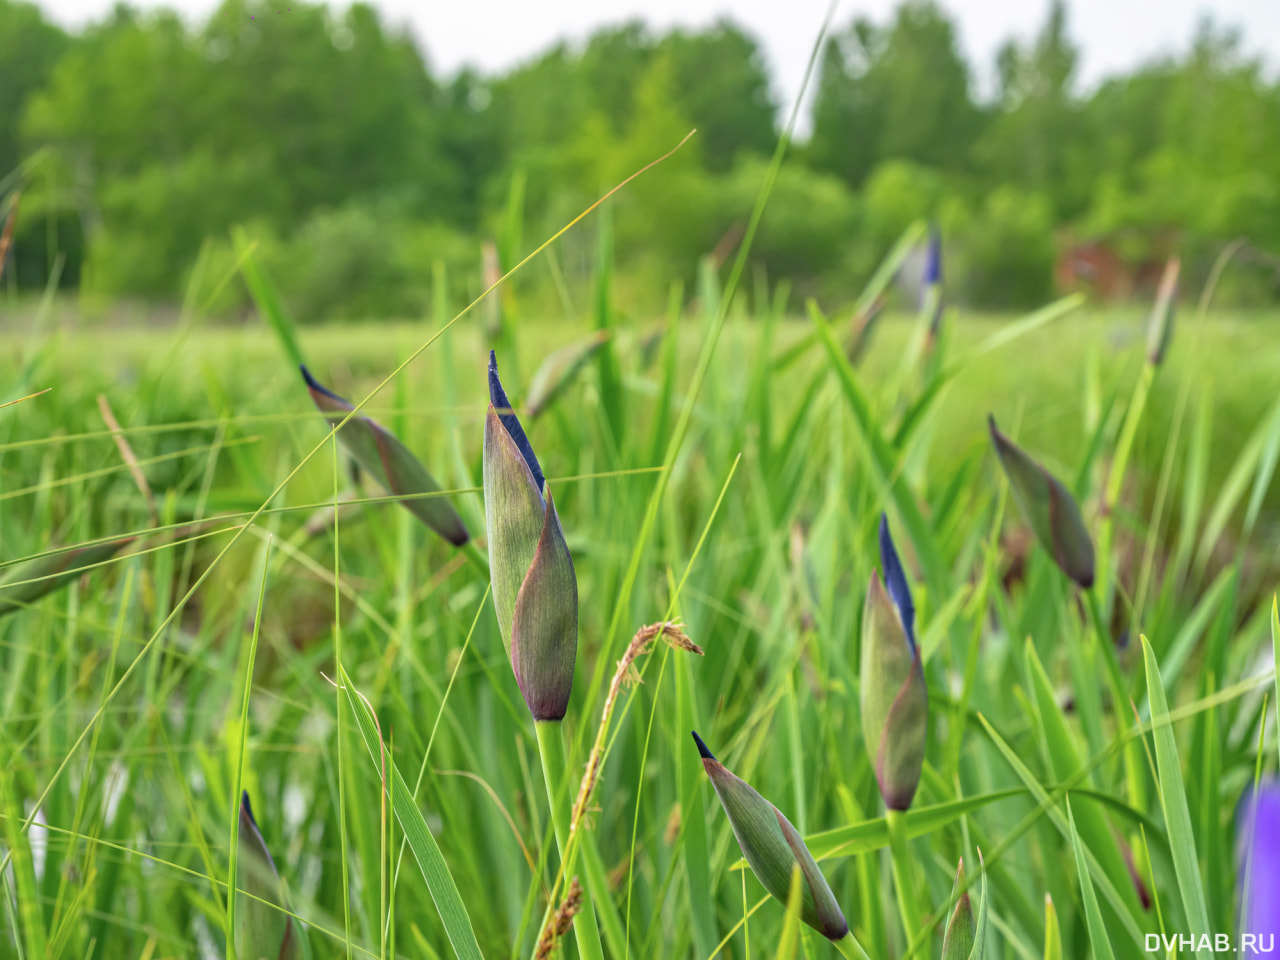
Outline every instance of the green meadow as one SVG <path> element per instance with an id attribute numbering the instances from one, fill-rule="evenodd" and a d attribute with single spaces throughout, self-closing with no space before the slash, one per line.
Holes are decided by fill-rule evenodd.
<path id="1" fill-rule="evenodd" d="M 230 327 L 191 313 L 164 327 L 61 321 L 34 304 L 4 331 L 7 400 L 50 389 L 0 412 L 0 538 L 12 605 L 0 621 L 0 827 L 4 957 L 251 957 L 227 933 L 254 911 L 285 921 L 312 957 L 591 956 L 574 932 L 543 942 L 574 877 L 588 891 L 605 957 L 835 957 L 833 946 L 763 889 L 743 855 L 689 736 L 695 729 L 725 765 L 784 812 L 814 856 L 868 957 L 938 957 L 957 891 L 982 904 L 985 957 L 1141 957 L 1147 935 L 1234 931 L 1240 906 L 1235 831 L 1241 793 L 1275 768 L 1274 608 L 1280 523 L 1273 480 L 1280 444 L 1273 318 L 1184 305 L 1163 363 L 1147 362 L 1147 310 L 1107 311 L 1072 297 L 1017 317 L 946 311 L 938 337 L 928 337 L 929 314 L 889 313 L 855 366 L 844 351 L 854 310 L 794 302 L 787 289 L 704 263 L 696 290 L 673 289 L 666 315 L 629 315 L 615 305 L 607 272 L 586 315 L 526 314 L 493 330 L 440 291 L 430 315 L 394 323 L 296 328 L 259 282 L 260 316 Z M 545 783 L 539 740 L 500 637 L 490 589 L 481 462 L 490 346 L 552 490 L 578 583 L 577 655 L 558 785 Z M 923 770 L 909 811 L 886 817 L 860 714 L 866 583 L 882 566 L 876 529 L 886 514 L 912 591 L 929 708 Z M 321 381 L 397 435 L 430 470 L 472 535 L 461 550 L 441 539 L 349 460 L 291 364 L 296 349 Z M 1070 490 L 1097 551 L 1097 581 L 1085 591 L 1064 576 L 1015 503 L 987 433 L 987 414 Z M 47 551 L 128 535 L 138 539 L 52 590 L 30 591 Z M 525 404 L 543 359 L 600 328 L 607 337 L 533 418 Z M 576 795 L 590 756 L 598 774 L 565 859 L 555 841 L 547 786 Z M 284 891 L 264 898 L 245 878 L 245 790 Z M 647 625 L 677 624 L 702 655 L 656 638 L 628 647 Z"/>

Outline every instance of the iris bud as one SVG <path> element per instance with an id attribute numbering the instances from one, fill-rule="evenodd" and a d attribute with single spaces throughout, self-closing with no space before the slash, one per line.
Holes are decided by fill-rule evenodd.
<path id="1" fill-rule="evenodd" d="M 787 903 L 793 869 L 798 865 L 801 873 L 802 889 L 801 920 L 833 941 L 842 940 L 849 932 L 847 923 L 829 886 L 798 832 L 781 812 L 746 783 L 718 762 L 695 731 L 693 736 L 701 756 L 704 768 L 728 817 L 733 831 L 746 860 L 765 889 L 783 905 Z"/>
<path id="2" fill-rule="evenodd" d="M 303 934 L 293 918 L 287 913 L 283 888 L 273 860 L 252 813 L 249 796 L 245 790 L 240 806 L 238 839 L 237 888 L 250 896 L 238 896 L 235 917 L 235 939 L 237 956 L 242 960 L 295 960 L 303 955 Z"/>
<path id="3" fill-rule="evenodd" d="M 1095 568 L 1093 547 L 1077 501 L 1063 484 L 999 431 L 993 417 L 988 416 L 990 433 L 1002 467 L 1008 478 L 1014 498 L 1041 544 L 1051 555 L 1061 570 L 1081 587 L 1086 589 L 1093 585 Z"/>
<path id="4" fill-rule="evenodd" d="M 527 437 L 508 400 L 498 376 L 496 359 L 491 351 L 489 370 L 490 404 L 486 418 L 483 452 L 483 483 L 492 591 L 502 639 L 526 703 L 537 721 L 562 719 L 567 711 L 576 661 L 578 604 L 576 574 L 551 494 Z"/>
<path id="5" fill-rule="evenodd" d="M 86 569 L 109 559 L 137 538 L 125 537 L 119 539 L 78 547 L 41 557 L 19 564 L 12 569 L 0 584 L 0 617 L 22 609 L 73 580 Z"/>
<path id="6" fill-rule="evenodd" d="M 903 569 L 890 534 L 887 519 L 882 513 L 879 536 L 884 582 L 874 572 L 870 581 L 862 620 L 860 685 L 862 723 L 865 742 L 885 806 L 891 810 L 908 810 L 921 777 L 927 736 L 928 695 L 914 629 L 914 607 Z"/>
<path id="7" fill-rule="evenodd" d="M 338 432 L 338 439 L 357 464 L 393 495 L 411 497 L 400 501 L 406 508 L 431 529 L 456 547 L 468 542 L 469 535 L 460 517 L 449 500 L 442 496 L 417 496 L 424 494 L 440 493 L 441 487 L 422 464 L 402 442 L 374 420 L 361 414 L 349 418 Z M 303 365 L 301 371 L 313 401 L 332 427 L 338 427 L 354 408 L 349 402 L 321 385 Z"/>

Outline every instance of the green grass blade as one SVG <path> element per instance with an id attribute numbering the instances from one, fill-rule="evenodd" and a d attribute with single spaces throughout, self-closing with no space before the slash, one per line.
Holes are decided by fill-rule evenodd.
<path id="1" fill-rule="evenodd" d="M 1026 645 L 1027 665 L 1035 698 L 1035 706 L 1045 741 L 1046 760 L 1056 781 L 1065 782 L 1084 766 L 1084 760 L 1032 643 L 1029 639 Z M 1081 815 L 1077 820 L 1082 839 L 1101 865 L 1121 895 L 1130 914 L 1140 923 L 1143 911 L 1112 827 L 1099 807 L 1090 801 L 1081 805 Z"/>
<path id="2" fill-rule="evenodd" d="M 1014 750 L 985 718 L 981 717 L 983 728 L 1009 765 L 1029 789 L 1037 803 L 1045 809 L 1050 820 L 1061 835 L 1069 840 L 1070 834 L 1068 821 L 1048 792 Z M 1085 850 L 1084 854 L 1090 874 L 1102 890 L 1104 898 L 1115 912 L 1136 947 L 1140 947 L 1143 942 L 1143 931 L 1126 908 L 1124 899 L 1091 851 Z"/>
<path id="3" fill-rule="evenodd" d="M 1094 960 L 1114 960 L 1114 953 L 1101 914 L 1093 885 L 1089 877 L 1089 870 L 1085 860 L 1085 849 L 1077 831 L 1071 803 L 1068 796 L 1067 805 L 1070 834 L 1085 911 L 1087 928 L 1093 951 Z"/>
<path id="4" fill-rule="evenodd" d="M 277 289 L 253 256 L 253 243 L 244 229 L 237 227 L 232 232 L 233 241 L 241 261 L 241 271 L 247 287 L 262 317 L 275 334 L 291 366 L 296 368 L 306 363 L 299 342 L 296 325 L 286 310 Z"/>
<path id="5" fill-rule="evenodd" d="M 241 705 L 238 721 L 239 729 L 233 784 L 230 799 L 228 890 L 226 905 L 226 927 L 229 960 L 236 960 L 235 942 L 236 890 L 238 862 L 241 801 L 249 725 L 249 706 L 267 582 L 270 566 L 272 539 L 268 538 L 261 566 L 262 573 L 249 649 L 246 658 Z"/>
<path id="6" fill-rule="evenodd" d="M 1158 772 L 1160 796 L 1176 875 L 1188 926 L 1188 933 L 1193 936 L 1198 944 L 1211 942 L 1206 904 L 1177 746 L 1173 731 L 1158 662 L 1147 638 L 1142 636 L 1142 643 Z M 1196 954 L 1206 960 L 1211 960 L 1212 948 L 1199 950 Z"/>
<path id="7" fill-rule="evenodd" d="M 871 404 L 857 380 L 857 376 L 830 328 L 819 315 L 811 311 L 811 319 L 821 341 L 827 351 L 830 366 L 836 375 L 863 441 L 862 448 L 875 479 L 885 495 L 895 506 L 917 553 L 931 592 L 938 596 L 949 596 L 947 570 L 935 546 L 933 536 L 914 496 L 897 466 L 896 459 L 872 414 Z"/>
<path id="8" fill-rule="evenodd" d="M 1046 893 L 1045 902 L 1045 929 L 1044 960 L 1062 960 L 1063 951 L 1061 939 L 1061 934 L 1056 909 L 1052 899 Z"/>
<path id="9" fill-rule="evenodd" d="M 469 915 L 438 845 L 421 812 L 412 799 L 412 793 L 391 757 L 386 759 L 388 778 L 388 793 L 405 839 L 418 863 L 429 892 L 438 910 L 442 924 L 459 960 L 483 960 Z M 339 680 L 376 771 L 380 773 L 384 759 L 384 748 L 372 710 L 357 691 L 343 668 L 339 665 Z"/>

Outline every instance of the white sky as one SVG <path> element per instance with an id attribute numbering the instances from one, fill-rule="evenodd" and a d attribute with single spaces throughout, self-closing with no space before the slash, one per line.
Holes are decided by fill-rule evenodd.
<path id="1" fill-rule="evenodd" d="M 829 0 L 496 0 L 372 0 L 388 22 L 410 24 L 429 56 L 434 72 L 450 74 L 465 63 L 493 73 L 534 56 L 559 38 L 582 39 L 596 27 L 640 16 L 655 28 L 707 25 L 725 13 L 752 33 L 765 49 L 776 93 L 787 107 L 799 89 L 808 57 Z M 1070 34 L 1081 48 L 1080 78 L 1085 87 L 1165 52 L 1186 50 L 1198 20 L 1210 10 L 1218 23 L 1241 27 L 1247 51 L 1264 54 L 1273 69 L 1280 63 L 1280 0 L 1068 0 Z M 1007 37 L 1031 37 L 1045 18 L 1049 0 L 941 0 L 958 24 L 962 46 L 984 85 L 990 80 L 995 52 Z M 105 15 L 114 0 L 36 0 L 56 20 L 71 27 Z M 884 22 L 897 0 L 838 0 L 835 22 L 842 25 L 857 13 Z M 167 6 L 199 18 L 217 7 L 215 0 L 132 0 L 138 7 Z M 286 8 L 290 0 L 273 0 Z"/>

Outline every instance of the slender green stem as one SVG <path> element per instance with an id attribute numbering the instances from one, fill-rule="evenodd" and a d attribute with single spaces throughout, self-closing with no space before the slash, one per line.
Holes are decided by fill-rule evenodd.
<path id="1" fill-rule="evenodd" d="M 556 840 L 563 858 L 570 828 L 571 812 L 570 786 L 571 782 L 570 771 L 566 760 L 562 727 L 560 721 L 538 721 L 535 725 Z M 603 960 L 604 955 L 593 902 L 591 877 L 589 873 L 583 885 L 582 909 L 575 915 L 573 923 L 580 956 L 583 960 Z M 572 858 L 564 862 L 563 867 L 566 883 L 572 876 Z"/>
<path id="2" fill-rule="evenodd" d="M 1128 696 L 1126 686 L 1109 632 L 1106 628 L 1096 594 L 1094 590 L 1084 590 L 1083 592 L 1091 623 L 1104 658 L 1115 701 L 1113 709 L 1118 718 L 1124 709 L 1124 704 Z"/>
<path id="3" fill-rule="evenodd" d="M 1109 611 L 1113 577 L 1111 550 L 1114 526 L 1114 513 L 1123 485 L 1128 461 L 1157 367 L 1147 361 L 1143 367 L 1136 382 L 1116 446 L 1103 495 L 1102 513 L 1098 541 L 1098 578 Z"/>
<path id="4" fill-rule="evenodd" d="M 889 834 L 892 874 L 896 890 L 900 915 L 907 941 L 911 941 L 921 928 L 921 912 L 916 901 L 915 869 L 908 844 L 905 812 L 896 810 L 886 810 L 886 824 Z"/>
<path id="5" fill-rule="evenodd" d="M 239 744 L 230 809 L 230 829 L 228 883 L 228 894 L 226 908 L 227 950 L 228 960 L 236 960 L 238 953 L 236 941 L 236 899 L 240 817 L 241 819 L 243 776 L 247 746 L 248 714 L 267 581 L 273 540 L 268 536 L 262 564 L 262 574 L 252 634 L 246 663 L 239 723 Z M 95 743 L 99 731 L 95 729 Z"/>
<path id="6" fill-rule="evenodd" d="M 850 958 L 850 960 L 869 960 L 868 955 L 861 945 L 856 939 L 850 931 L 840 940 L 832 942 L 843 957 Z"/>

